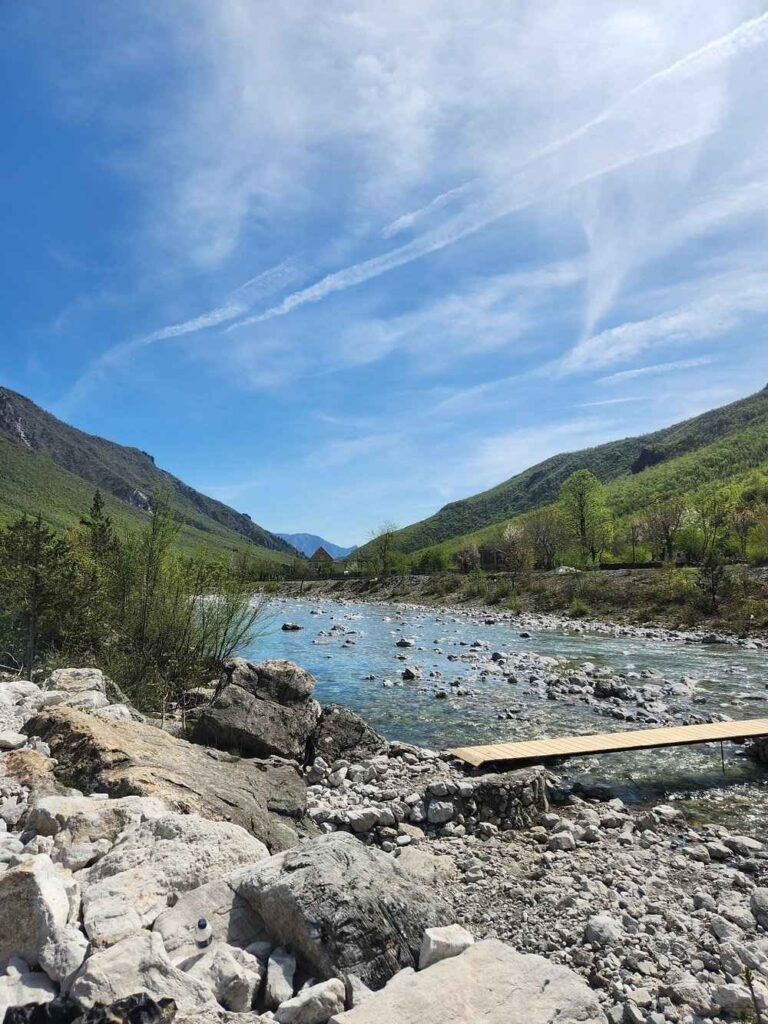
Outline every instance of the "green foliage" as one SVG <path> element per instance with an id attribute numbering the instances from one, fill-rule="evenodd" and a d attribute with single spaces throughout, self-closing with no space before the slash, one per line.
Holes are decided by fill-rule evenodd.
<path id="1" fill-rule="evenodd" d="M 567 478 L 560 489 L 559 500 L 560 513 L 568 531 L 576 540 L 579 546 L 582 564 L 596 563 L 609 542 L 611 529 L 610 517 L 606 500 L 605 488 L 589 470 L 583 469 L 575 472 Z"/>
<path id="2" fill-rule="evenodd" d="M 430 518 L 399 531 L 397 538 L 401 549 L 408 554 L 449 541 L 449 553 L 461 546 L 468 536 L 482 543 L 486 528 L 554 503 L 565 480 L 577 470 L 588 470 L 606 486 L 608 505 L 618 521 L 645 510 L 652 502 L 693 493 L 709 483 L 722 483 L 743 477 L 768 464 L 768 391 L 764 390 L 752 396 L 652 434 L 617 441 L 591 449 L 554 456 L 491 489 L 461 501 L 451 503 Z M 768 494 L 768 483 L 763 475 L 762 483 L 753 483 L 754 495 Z"/>
<path id="3" fill-rule="evenodd" d="M 589 616 L 590 612 L 589 606 L 583 598 L 579 597 L 574 597 L 568 607 L 567 612 L 568 616 L 572 618 L 584 618 Z"/>
<path id="4" fill-rule="evenodd" d="M 486 575 L 478 565 L 469 571 L 467 578 L 462 588 L 462 594 L 467 599 L 479 598 L 482 599 L 487 598 L 489 589 L 488 582 Z"/>
<path id="5" fill-rule="evenodd" d="M 144 527 L 121 539 L 114 531 L 98 491 L 80 529 L 71 542 L 57 535 L 41 521 L 22 517 L 0 532 L 0 624 L 9 655 L 31 672 L 40 661 L 53 657 L 73 663 L 97 663 L 144 708 L 158 708 L 172 701 L 183 705 L 187 688 L 209 681 L 236 650 L 253 640 L 264 606 L 250 600 L 250 586 L 218 563 L 179 554 L 177 544 L 179 528 L 167 494 L 155 495 L 153 513 Z"/>
<path id="6" fill-rule="evenodd" d="M 289 546 L 231 508 L 196 491 L 178 479 L 157 468 L 147 453 L 80 432 L 56 419 L 20 395 L 0 387 L 0 526 L 16 521 L 20 515 L 39 516 L 59 533 L 78 526 L 91 505 L 94 488 L 100 489 L 105 513 L 112 519 L 113 527 L 123 534 L 147 522 L 150 495 L 165 489 L 180 527 L 176 545 L 189 553 L 202 550 L 225 556 L 246 548 L 256 549 L 266 561 L 286 561 L 294 556 Z M 23 422 L 25 434 L 34 440 L 33 448 L 20 443 L 16 423 Z"/>
<path id="7" fill-rule="evenodd" d="M 31 672 L 40 646 L 77 635 L 78 627 L 85 624 L 87 603 L 82 567 L 70 544 L 53 533 L 39 518 L 32 520 L 24 516 L 0 533 L 0 606 L 11 623 L 18 640 L 16 659 Z"/>

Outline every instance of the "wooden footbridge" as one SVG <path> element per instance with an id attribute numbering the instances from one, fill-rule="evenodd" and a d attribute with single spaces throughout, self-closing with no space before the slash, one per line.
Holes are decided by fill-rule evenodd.
<path id="1" fill-rule="evenodd" d="M 669 727 L 588 735 L 579 735 L 557 738 L 456 748 L 451 751 L 455 756 L 476 767 L 492 764 L 520 767 L 554 761 L 566 758 L 624 751 L 748 739 L 768 735 L 768 719 L 752 719 L 675 727 Z"/>

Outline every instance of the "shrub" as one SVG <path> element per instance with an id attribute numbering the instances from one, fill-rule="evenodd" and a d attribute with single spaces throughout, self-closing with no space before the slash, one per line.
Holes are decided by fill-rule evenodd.
<path id="1" fill-rule="evenodd" d="M 582 618 L 587 617 L 590 613 L 590 609 L 587 603 L 581 598 L 575 597 L 568 606 L 567 613 L 570 618 Z"/>

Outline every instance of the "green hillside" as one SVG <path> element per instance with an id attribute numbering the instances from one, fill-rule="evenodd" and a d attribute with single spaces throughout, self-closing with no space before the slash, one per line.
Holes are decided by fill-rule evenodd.
<path id="1" fill-rule="evenodd" d="M 146 521 L 152 493 L 164 488 L 182 525 L 179 542 L 187 550 L 205 548 L 214 554 L 224 554 L 246 548 L 271 561 L 289 561 L 296 556 L 290 545 L 227 506 L 194 490 L 176 477 L 156 467 L 151 456 L 136 449 L 125 447 L 76 429 L 56 419 L 23 396 L 0 387 L 0 525 L 26 514 L 39 515 L 60 530 L 76 525 L 90 506 L 95 488 L 100 487 L 118 530 L 124 531 Z"/>
<path id="2" fill-rule="evenodd" d="M 397 532 L 394 540 L 398 549 L 408 555 L 439 544 L 454 549 L 467 534 L 483 534 L 491 527 L 523 513 L 554 502 L 565 479 L 576 470 L 588 469 L 607 485 L 609 502 L 619 517 L 642 509 L 653 496 L 682 495 L 710 482 L 726 482 L 768 463 L 768 388 L 749 397 L 653 433 L 608 443 L 594 448 L 556 455 L 485 492 L 447 505 L 431 517 Z"/>

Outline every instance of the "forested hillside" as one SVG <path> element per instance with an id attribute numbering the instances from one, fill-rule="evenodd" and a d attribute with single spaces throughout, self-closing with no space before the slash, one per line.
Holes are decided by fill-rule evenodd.
<path id="1" fill-rule="evenodd" d="M 608 487 L 608 500 L 618 516 L 625 516 L 658 498 L 692 491 L 706 484 L 731 480 L 768 464 L 768 388 L 754 395 L 650 434 L 620 440 L 589 449 L 555 455 L 489 490 L 447 505 L 429 518 L 398 531 L 392 539 L 396 549 L 407 555 L 446 542 L 456 548 L 463 537 L 501 524 L 512 518 L 555 501 L 565 480 L 577 470 L 588 470 Z"/>

